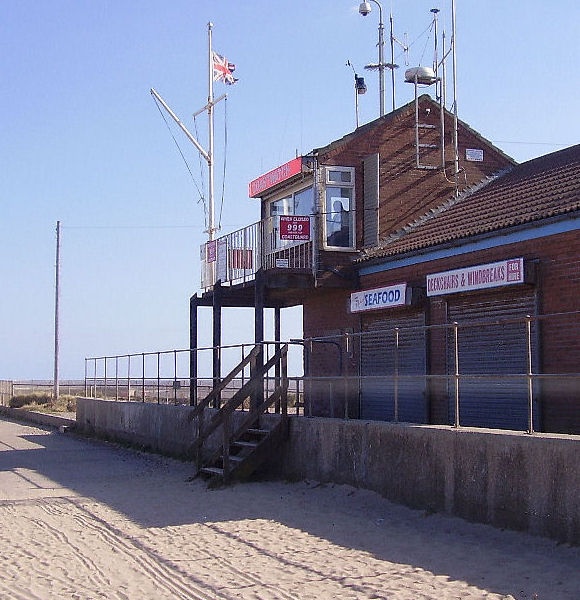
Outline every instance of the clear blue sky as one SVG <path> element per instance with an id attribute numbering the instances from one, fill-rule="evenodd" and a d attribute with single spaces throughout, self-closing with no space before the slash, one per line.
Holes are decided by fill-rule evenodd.
<path id="1" fill-rule="evenodd" d="M 52 377 L 56 220 L 62 221 L 61 310 L 61 378 L 82 378 L 85 356 L 182 348 L 188 345 L 189 296 L 199 290 L 199 246 L 206 238 L 198 192 L 148 91 L 154 86 L 192 131 L 192 116 L 207 100 L 207 21 L 213 21 L 214 49 L 236 64 L 236 86 L 215 85 L 216 96 L 227 90 L 227 174 L 221 231 L 225 233 L 258 220 L 258 202 L 247 198 L 248 181 L 295 156 L 335 140 L 355 128 L 351 62 L 366 79 L 369 90 L 360 100 L 360 118 L 363 123 L 378 117 L 377 75 L 362 68 L 377 59 L 377 10 L 363 19 L 354 0 L 187 0 L 1 0 L 0 5 L 1 124 L 0 135 L 0 379 L 35 379 Z M 580 120 L 577 116 L 580 12 L 577 0 L 540 1 L 457 0 L 458 116 L 520 162 L 579 142 Z M 441 8 L 441 24 L 450 38 L 450 0 L 383 0 L 388 40 L 388 12 L 393 9 L 396 37 L 412 42 L 409 65 L 431 64 L 432 44 L 427 34 L 432 6 Z M 226 311 L 224 326 L 229 341 L 252 341 L 252 312 L 241 318 Z M 202 182 L 197 152 L 174 130 L 200 187 Z M 397 74 L 397 105 L 411 101 L 413 89 L 402 82 L 402 68 Z M 283 320 L 284 336 L 301 335 L 295 312 Z M 219 149 L 224 136 L 224 104 L 216 110 L 216 136 Z M 210 345 L 209 320 L 201 326 L 200 345 Z M 200 141 L 205 144 L 206 120 L 197 118 Z M 405 59 L 397 50 L 397 61 L 404 66 Z M 387 106 L 390 110 L 390 89 L 387 85 Z M 216 189 L 221 196 L 221 174 Z"/>

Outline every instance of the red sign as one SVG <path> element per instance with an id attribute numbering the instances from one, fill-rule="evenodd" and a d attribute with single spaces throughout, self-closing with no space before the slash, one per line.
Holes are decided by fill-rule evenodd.
<path id="1" fill-rule="evenodd" d="M 209 241 L 206 245 L 206 256 L 207 262 L 211 263 L 216 261 L 216 240 L 211 240 L 213 241 Z"/>
<path id="2" fill-rule="evenodd" d="M 302 158 L 298 157 L 272 170 L 267 173 L 262 175 L 249 183 L 249 196 L 252 198 L 258 197 L 266 190 L 302 172 Z"/>
<path id="3" fill-rule="evenodd" d="M 251 249 L 239 249 L 235 248 L 230 250 L 230 263 L 232 269 L 252 269 L 253 263 L 253 254 Z"/>
<path id="4" fill-rule="evenodd" d="M 310 217 L 306 216 L 280 216 L 280 223 L 279 234 L 281 240 L 310 241 Z"/>

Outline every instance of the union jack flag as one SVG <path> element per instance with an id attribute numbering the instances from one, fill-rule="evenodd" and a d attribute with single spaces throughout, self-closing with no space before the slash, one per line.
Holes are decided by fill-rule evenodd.
<path id="1" fill-rule="evenodd" d="M 232 75 L 235 70 L 235 64 L 231 63 L 224 57 L 212 51 L 213 75 L 213 81 L 223 81 L 226 85 L 231 85 L 237 82 L 239 80 Z"/>

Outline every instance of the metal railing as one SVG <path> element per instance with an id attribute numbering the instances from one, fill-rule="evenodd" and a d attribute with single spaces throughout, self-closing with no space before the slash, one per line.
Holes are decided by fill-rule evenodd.
<path id="1" fill-rule="evenodd" d="M 551 315 L 414 327 L 400 327 L 291 341 L 289 389 L 290 405 L 292 414 L 421 423 L 446 423 L 454 427 L 472 426 L 517 429 L 531 433 L 542 429 L 542 408 L 567 397 L 574 412 L 573 402 L 580 403 L 580 311 Z M 254 344 L 190 349 L 85 359 L 85 395 L 110 399 L 193 405 L 207 395 L 217 382 L 211 374 L 214 356 L 218 353 L 224 374 L 243 360 Z M 361 373 L 360 350 L 374 336 L 378 364 L 369 374 Z M 224 398 L 230 397 L 249 379 L 249 373 L 242 373 L 223 393 Z M 427 361 L 417 361 L 416 353 L 428 354 L 427 347 L 435 338 L 441 353 Z M 504 348 L 502 335 L 509 326 L 516 331 L 510 346 Z M 280 342 L 264 342 L 265 361 L 280 346 Z M 197 360 L 197 378 L 190 379 L 190 359 Z M 265 377 L 264 390 L 273 389 L 275 379 Z"/>
<path id="2" fill-rule="evenodd" d="M 542 414 L 547 406 L 550 411 L 566 410 L 561 400 L 568 402 L 572 427 L 580 432 L 580 310 L 564 313 L 451 323 L 431 326 L 399 327 L 319 338 L 310 341 L 332 343 L 342 348 L 342 356 L 335 361 L 335 370 L 340 371 L 340 376 L 312 377 L 316 370 L 329 370 L 328 352 L 322 351 L 316 357 L 316 343 L 309 348 L 310 376 L 305 382 L 306 412 L 337 418 L 360 418 L 419 423 L 447 423 L 455 427 L 468 426 L 516 429 L 531 432 L 542 430 Z M 372 373 L 364 373 L 360 361 L 350 372 L 341 366 L 353 348 L 361 348 L 371 338 L 375 339 L 374 351 L 380 355 L 373 365 Z M 431 339 L 439 337 L 439 357 L 431 357 L 430 363 L 415 360 L 416 353 L 436 353 Z M 379 397 L 380 411 L 368 410 L 373 395 Z M 506 329 L 511 329 L 511 343 L 506 346 L 503 334 Z M 438 400 L 439 414 L 433 414 L 432 406 Z M 419 347 L 415 341 L 424 340 Z"/>
<path id="3" fill-rule="evenodd" d="M 209 347 L 150 352 L 112 356 L 90 357 L 85 359 L 84 396 L 121 401 L 151 402 L 160 404 L 195 405 L 204 398 L 220 383 L 222 375 L 216 378 L 212 374 L 214 355 L 219 352 L 221 371 L 225 374 L 248 356 L 255 344 L 224 345 L 218 348 Z M 304 404 L 303 374 L 288 377 L 289 383 L 288 395 L 290 411 L 297 415 Z M 220 395 L 220 401 L 230 399 L 250 378 L 249 366 L 230 382 Z M 262 342 L 263 360 L 267 362 L 282 342 Z M 291 360 L 294 365 L 302 365 L 301 345 L 291 344 Z M 275 373 L 264 377 L 264 393 L 271 391 L 276 385 L 279 375 Z M 197 361 L 199 375 L 195 378 L 190 377 L 190 360 Z"/>
<path id="4" fill-rule="evenodd" d="M 259 269 L 287 268 L 311 270 L 313 262 L 312 257 L 312 240 L 280 240 L 280 217 L 274 216 L 255 223 L 206 243 L 201 246 L 201 288 L 208 291 L 219 279 L 224 286 L 253 280 Z M 313 217 L 309 218 L 311 232 Z"/>
<path id="5" fill-rule="evenodd" d="M 39 395 L 44 395 L 53 396 L 54 390 L 54 383 L 52 379 L 48 380 L 42 380 L 37 379 L 33 380 L 17 380 L 10 382 L 12 386 L 12 391 L 10 396 Z M 74 380 L 61 380 L 59 383 L 60 395 L 76 396 L 84 394 L 84 379 L 76 379 Z"/>

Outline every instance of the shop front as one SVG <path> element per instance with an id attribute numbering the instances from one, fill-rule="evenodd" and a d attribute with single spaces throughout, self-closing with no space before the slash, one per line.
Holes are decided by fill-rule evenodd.
<path id="1" fill-rule="evenodd" d="M 456 423 L 457 393 L 459 400 L 459 421 L 461 425 L 524 430 L 528 428 L 528 416 L 530 397 L 528 373 L 538 371 L 538 334 L 536 289 L 533 285 L 533 264 L 527 264 L 522 257 L 429 274 L 426 279 L 427 296 L 431 299 L 444 299 L 446 324 L 445 349 L 449 423 Z M 539 428 L 538 394 L 531 394 L 534 405 L 534 427 Z M 443 348 L 431 348 L 432 353 L 442 352 Z"/>

